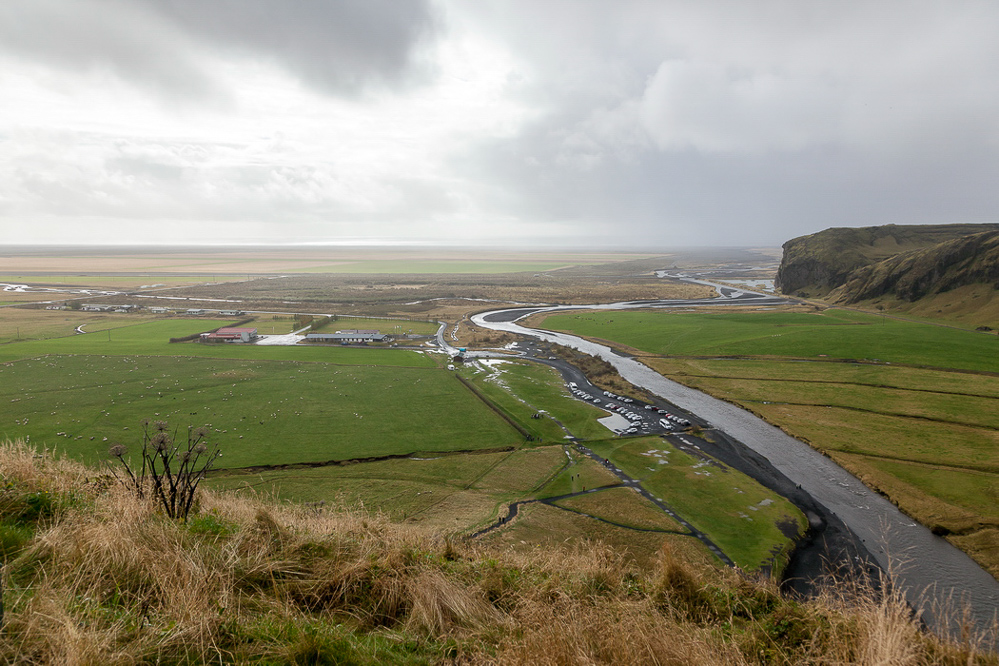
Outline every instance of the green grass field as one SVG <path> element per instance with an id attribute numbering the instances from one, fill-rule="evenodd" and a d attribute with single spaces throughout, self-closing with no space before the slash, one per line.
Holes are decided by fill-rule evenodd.
<path id="1" fill-rule="evenodd" d="M 67 310 L 53 311 L 19 308 L 5 308 L 0 313 L 0 350 L 5 343 L 75 336 L 75 328 L 82 325 L 85 331 L 94 332 L 134 325 L 162 318 L 151 315 L 129 314 L 128 315 L 84 312 Z"/>
<path id="2" fill-rule="evenodd" d="M 142 419 L 163 420 L 180 429 L 207 424 L 224 453 L 211 486 L 272 494 L 283 500 L 362 503 L 397 520 L 425 522 L 452 531 L 466 532 L 495 520 L 504 504 L 518 500 L 553 496 L 617 482 L 604 469 L 560 445 L 567 435 L 556 419 L 578 438 L 605 439 L 610 433 L 596 421 L 607 413 L 571 397 L 554 369 L 519 362 L 498 364 L 486 373 L 467 368 L 460 370 L 502 411 L 537 435 L 535 443 L 523 449 L 523 436 L 432 357 L 404 350 L 169 343 L 168 339 L 207 330 L 229 322 L 206 319 L 162 319 L 94 333 L 0 345 L 0 404 L 5 406 L 0 438 L 22 439 L 92 463 L 106 460 L 110 443 L 123 442 L 135 453 L 141 441 Z M 677 524 L 632 492 L 611 492 L 560 501 L 567 525 L 588 525 L 580 536 L 621 540 L 629 527 L 640 528 L 630 549 L 641 558 L 653 558 L 656 549 L 674 537 L 647 534 L 640 529 L 676 530 Z M 782 549 L 769 531 L 754 534 L 749 545 L 723 542 L 725 519 L 701 514 L 696 520 L 722 535 L 718 543 L 734 548 L 744 566 L 755 569 L 766 559 L 753 548 Z M 694 477 L 669 480 L 675 495 L 694 493 L 688 501 L 676 501 L 691 513 L 720 510 L 718 502 L 704 504 Z M 415 457 L 316 467 L 308 464 L 411 455 Z M 532 420 L 537 411 L 550 416 Z M 624 526 L 612 527 L 594 517 Z"/>
<path id="3" fill-rule="evenodd" d="M 905 322 L 836 309 L 821 312 L 612 313 L 553 316 L 546 320 L 547 326 L 622 343 L 652 355 L 641 360 L 670 378 L 746 407 L 821 450 L 897 503 L 902 509 L 925 524 L 937 528 L 998 576 L 999 570 L 999 424 L 998 337 L 917 322 Z M 883 363 L 842 363 L 840 359 L 880 359 Z"/>
<path id="4" fill-rule="evenodd" d="M 583 336 L 607 339 L 653 354 L 692 356 L 764 356 L 869 360 L 944 368 L 999 372 L 999 337 L 965 330 L 898 320 L 846 310 L 831 309 L 821 312 L 732 312 L 728 311 L 672 313 L 658 312 L 630 312 L 563 314 L 548 316 L 543 327 Z"/>
<path id="5" fill-rule="evenodd" d="M 143 418 L 165 420 L 176 426 L 210 424 L 224 451 L 223 467 L 284 464 L 389 455 L 424 450 L 479 449 L 515 445 L 521 436 L 430 357 L 409 351 L 347 348 L 272 347 L 186 343 L 170 344 L 168 339 L 212 328 L 223 321 L 168 319 L 108 331 L 55 339 L 12 343 L 0 346 L 0 404 L 4 404 L 3 436 L 11 439 L 24 438 L 90 461 L 101 460 L 112 440 L 136 446 L 140 439 L 139 424 Z"/>
<path id="6" fill-rule="evenodd" d="M 632 477 L 640 480 L 645 488 L 675 508 L 681 516 L 707 535 L 742 568 L 753 570 L 773 564 L 778 571 L 784 566 L 793 543 L 784 533 L 801 534 L 807 525 L 803 514 L 787 500 L 768 490 L 750 478 L 704 455 L 684 452 L 667 440 L 653 437 L 611 440 L 591 443 L 590 447 L 597 454 L 607 458 Z"/>
<path id="7" fill-rule="evenodd" d="M 543 504 L 531 504 L 523 507 L 519 516 L 509 527 L 487 534 L 482 540 L 485 544 L 517 551 L 547 550 L 554 546 L 576 546 L 585 551 L 594 552 L 594 544 L 601 543 L 611 547 L 630 561 L 643 568 L 653 567 L 660 552 L 668 552 L 687 561 L 707 564 L 717 562 L 708 549 L 695 537 L 667 532 L 642 532 L 596 520 L 586 515 Z"/>
<path id="8" fill-rule="evenodd" d="M 582 439 L 605 438 L 612 432 L 596 421 L 607 416 L 608 412 L 573 398 L 559 374 L 551 367 L 517 361 L 490 364 L 488 373 L 467 372 L 467 376 L 490 398 L 536 438 L 545 441 L 562 441 L 568 436 L 566 430 L 574 436 Z M 543 418 L 534 420 L 530 417 L 536 413 L 541 413 Z"/>
<path id="9" fill-rule="evenodd" d="M 621 481 L 603 466 L 586 456 L 570 451 L 571 461 L 570 465 L 562 471 L 533 496 L 542 499 L 580 492 L 589 489 L 616 484 Z"/>
<path id="10" fill-rule="evenodd" d="M 335 460 L 412 452 L 487 448 L 519 444 L 520 436 L 446 371 L 428 368 L 353 366 L 312 363 L 144 356 L 80 356 L 53 356 L 10 363 L 0 367 L 0 404 L 5 404 L 4 436 L 12 439 L 29 437 L 33 443 L 55 446 L 70 455 L 92 461 L 100 459 L 108 448 L 105 439 L 134 445 L 139 441 L 139 424 L 142 418 L 165 420 L 175 426 L 210 424 L 224 451 L 223 467 L 238 467 Z"/>
<path id="11" fill-rule="evenodd" d="M 641 530 L 671 530 L 681 533 L 687 532 L 682 526 L 646 498 L 627 487 L 608 489 L 599 493 L 587 494 L 556 501 L 557 506 L 588 515 L 599 517 L 616 524 Z"/>
<path id="12" fill-rule="evenodd" d="M 316 346 L 265 346 L 226 344 L 169 343 L 170 338 L 177 338 L 231 324 L 232 320 L 194 319 L 164 319 L 105 331 L 48 340 L 33 340 L 4 345 L 0 345 L 0 362 L 50 355 L 112 355 L 116 356 L 145 355 L 246 360 L 260 359 L 328 363 L 351 365 L 386 365 L 412 367 L 435 367 L 436 363 L 425 356 L 411 351 L 375 348 Z M 267 332 L 263 324 L 257 324 L 262 332 Z"/>
<path id="13" fill-rule="evenodd" d="M 472 453 L 423 458 L 419 457 L 315 468 L 215 475 L 208 482 L 211 487 L 239 492 L 264 494 L 285 501 L 361 505 L 372 511 L 383 513 L 395 520 L 431 524 L 450 531 L 465 532 L 496 519 L 502 504 L 528 495 L 558 471 L 566 459 L 561 447 L 554 446 L 496 453 Z"/>

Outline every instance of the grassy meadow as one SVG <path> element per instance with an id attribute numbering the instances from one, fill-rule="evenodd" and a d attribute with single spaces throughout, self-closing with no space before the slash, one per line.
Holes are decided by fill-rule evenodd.
<path id="1" fill-rule="evenodd" d="M 784 565 L 797 535 L 804 533 L 807 523 L 803 514 L 787 500 L 775 494 L 748 477 L 689 447 L 679 448 L 674 438 L 645 437 L 610 440 L 592 443 L 590 447 L 596 453 L 608 459 L 630 476 L 639 480 L 645 488 L 674 508 L 678 514 L 707 535 L 741 567 L 750 570 L 772 565 L 779 571 Z"/>
<path id="2" fill-rule="evenodd" d="M 61 452 L 93 462 L 102 457 L 111 441 L 137 445 L 140 435 L 139 422 L 144 418 L 167 421 L 174 426 L 209 424 L 226 451 L 220 466 L 240 467 L 329 461 L 423 451 L 474 449 L 517 445 L 522 437 L 443 369 L 339 365 L 285 361 L 241 361 L 226 359 L 142 357 L 51 356 L 6 364 L 0 368 L 0 402 L 5 405 L 4 436 L 57 447 Z"/>
<path id="3" fill-rule="evenodd" d="M 558 373 L 548 367 L 517 362 L 496 363 L 484 371 L 469 367 L 458 370 L 482 395 L 476 395 L 434 356 L 405 350 L 346 347 L 206 345 L 168 341 L 232 322 L 227 320 L 166 318 L 144 321 L 126 315 L 108 321 L 121 325 L 86 334 L 46 338 L 48 320 L 25 318 L 46 334 L 0 346 L 0 404 L 4 405 L 0 439 L 27 441 L 93 465 L 106 460 L 110 443 L 124 443 L 135 454 L 142 440 L 142 419 L 163 420 L 176 427 L 208 425 L 224 452 L 209 486 L 301 503 L 348 503 L 379 512 L 397 521 L 415 522 L 464 533 L 494 522 L 509 502 L 539 500 L 618 483 L 617 479 L 561 443 L 570 435 L 587 440 L 605 440 L 611 433 L 596 421 L 607 413 L 571 397 Z M 545 538 L 606 539 L 647 563 L 666 542 L 711 560 L 701 544 L 678 528 L 673 520 L 633 492 L 617 489 L 534 507 L 511 526 L 518 542 L 541 544 L 548 528 L 531 521 L 557 510 L 562 528 L 587 527 L 581 532 L 548 534 Z M 673 495 L 692 493 L 690 500 L 675 502 L 685 518 L 702 527 L 747 570 L 767 566 L 766 552 L 783 552 L 786 539 L 776 529 L 762 530 L 741 544 L 724 538 L 724 519 L 701 514 L 723 509 L 700 502 L 700 478 L 671 479 Z M 532 434 L 530 443 L 497 411 Z M 350 327 L 366 327 L 379 320 L 351 320 Z M 292 326 L 283 317 L 274 326 Z M 648 477 L 659 493 L 657 477 Z M 330 464 L 361 459 L 353 464 Z"/>
<path id="4" fill-rule="evenodd" d="M 85 312 L 66 310 L 53 311 L 38 309 L 14 308 L 4 308 L 0 313 L 0 345 L 13 342 L 74 336 L 77 327 L 82 326 L 85 331 L 96 332 L 129 326 L 163 318 L 152 315 L 131 314 L 127 316 L 116 314 Z"/>
<path id="5" fill-rule="evenodd" d="M 226 323 L 207 320 L 164 320 L 65 338 L 0 345 L 0 404 L 4 404 L 3 437 L 27 439 L 94 463 L 104 457 L 109 441 L 137 445 L 142 418 L 164 420 L 175 426 L 210 424 L 216 437 L 225 442 L 224 467 L 277 465 L 390 455 L 420 451 L 479 449 L 517 445 L 522 437 L 429 356 L 401 350 L 352 348 L 270 347 L 230 345 L 170 344 L 167 340 Z"/>
<path id="6" fill-rule="evenodd" d="M 205 491 L 188 522 L 166 520 L 155 504 L 117 487 L 86 482 L 101 472 L 18 444 L 0 443 L 0 548 L 4 557 L 4 623 L 0 661 L 13 664 L 147 664 L 614 664 L 995 664 L 994 635 L 979 645 L 976 631 L 941 637 L 926 632 L 897 591 L 881 594 L 840 582 L 808 600 L 781 595 L 771 581 L 711 567 L 697 540 L 670 532 L 640 532 L 591 519 L 584 499 L 572 504 L 579 512 L 538 503 L 525 506 L 521 519 L 477 542 L 446 538 L 437 526 L 391 522 L 385 516 L 344 506 L 279 503 L 239 493 Z M 445 465 L 437 470 L 441 481 L 457 478 Z M 632 557 L 637 546 L 654 557 Z"/>
<path id="7" fill-rule="evenodd" d="M 167 319 L 125 326 L 111 330 L 48 340 L 31 340 L 0 346 L 0 362 L 23 359 L 53 354 L 65 355 L 126 356 L 130 355 L 211 358 L 241 360 L 263 359 L 279 361 L 305 361 L 351 365 L 378 365 L 412 367 L 436 367 L 435 363 L 427 357 L 409 351 L 364 347 L 267 346 L 220 344 L 169 343 L 170 338 L 177 338 L 231 324 L 233 320 L 207 319 Z M 287 332 L 291 328 L 290 320 L 277 320 L 278 333 Z M 269 334 L 267 319 L 254 323 L 262 333 Z"/>
<path id="8" fill-rule="evenodd" d="M 622 343 L 639 352 L 644 362 L 673 379 L 746 407 L 825 453 L 898 504 L 906 512 L 963 548 L 993 573 L 999 575 L 999 409 L 999 338 L 972 331 L 832 309 L 821 312 L 608 313 L 552 316 L 545 326 Z"/>
<path id="9" fill-rule="evenodd" d="M 242 495 L 273 497 L 281 500 L 308 503 L 343 504 L 382 514 L 395 521 L 426 524 L 451 532 L 463 532 L 483 526 L 497 518 L 501 505 L 527 496 L 544 484 L 564 466 L 566 458 L 561 446 L 546 447 L 497 452 L 489 451 L 456 455 L 418 455 L 410 458 L 376 461 L 340 466 L 327 466 L 308 469 L 268 470 L 249 473 L 225 473 L 214 476 L 209 483 L 212 488 L 232 490 Z"/>
<path id="10" fill-rule="evenodd" d="M 474 371 L 468 372 L 469 378 L 486 396 L 500 407 L 535 438 L 544 441 L 562 441 L 571 435 L 581 439 L 603 439 L 612 432 L 596 420 L 607 416 L 608 412 L 590 404 L 581 401 L 572 396 L 558 372 L 547 366 L 519 361 L 502 361 L 489 364 L 487 373 Z M 535 419 L 530 417 L 539 412 L 543 418 Z"/>
<path id="11" fill-rule="evenodd" d="M 999 372 L 999 336 L 917 322 L 906 321 L 848 310 L 828 309 L 814 312 L 766 311 L 749 312 L 725 310 L 676 313 L 658 312 L 602 312 L 551 315 L 544 319 L 544 327 L 588 337 L 607 339 L 647 353 L 675 356 L 767 356 L 791 358 L 866 360 L 950 369 Z"/>

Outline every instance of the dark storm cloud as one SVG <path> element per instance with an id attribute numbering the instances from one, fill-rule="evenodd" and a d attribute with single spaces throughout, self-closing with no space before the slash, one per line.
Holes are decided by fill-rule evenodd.
<path id="1" fill-rule="evenodd" d="M 211 95 L 219 83 L 209 64 L 210 56 L 235 54 L 249 59 L 275 64 L 315 87 L 334 94 L 355 95 L 371 84 L 397 85 L 424 72 L 421 50 L 435 36 L 439 22 L 426 0 L 297 0 L 293 2 L 270 0 L 7 0 L 0 4 L 0 51 L 55 67 L 77 71 L 109 71 L 131 82 L 197 96 Z"/>
<path id="2" fill-rule="evenodd" d="M 713 154 L 688 148 L 666 151 L 645 147 L 618 156 L 605 147 L 578 139 L 573 145 L 574 153 L 567 157 L 562 123 L 553 120 L 550 124 L 539 123 L 514 138 L 492 141 L 475 147 L 455 166 L 479 182 L 490 183 L 488 207 L 508 211 L 519 219 L 556 220 L 578 238 L 607 237 L 608 244 L 630 247 L 668 247 L 672 245 L 778 245 L 790 238 L 834 226 L 995 221 L 999 205 L 999 160 L 991 146 L 916 159 L 865 156 L 843 145 L 821 145 L 780 154 L 764 153 Z"/>
<path id="3" fill-rule="evenodd" d="M 433 36 L 439 25 L 428 2 L 421 0 L 295 0 L 291 2 L 268 0 L 142 0 L 151 9 L 168 17 L 188 33 L 213 46 L 227 46 L 272 59 L 307 81 L 330 91 L 354 94 L 371 82 L 398 83 L 413 72 L 420 46 Z"/>

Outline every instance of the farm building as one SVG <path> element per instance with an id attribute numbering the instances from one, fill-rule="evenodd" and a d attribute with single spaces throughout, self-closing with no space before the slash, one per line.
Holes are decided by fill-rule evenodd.
<path id="1" fill-rule="evenodd" d="M 151 307 L 150 312 L 154 314 L 164 314 L 168 312 L 168 308 L 162 307 Z"/>
<path id="2" fill-rule="evenodd" d="M 219 313 L 220 316 L 239 316 L 245 314 L 245 312 L 238 310 L 220 310 Z"/>
<path id="3" fill-rule="evenodd" d="M 204 315 L 206 310 L 202 309 L 188 309 L 186 312 L 187 315 L 198 316 Z"/>
<path id="4" fill-rule="evenodd" d="M 223 327 L 214 332 L 201 334 L 201 342 L 208 342 L 212 343 L 221 342 L 252 342 L 257 336 L 257 328 L 230 327 Z"/>
<path id="5" fill-rule="evenodd" d="M 331 334 L 327 333 L 311 333 L 306 335 L 306 341 L 311 342 L 347 343 L 383 342 L 388 339 L 387 335 L 382 334 L 376 331 L 358 331 L 348 332 L 344 331 Z"/>

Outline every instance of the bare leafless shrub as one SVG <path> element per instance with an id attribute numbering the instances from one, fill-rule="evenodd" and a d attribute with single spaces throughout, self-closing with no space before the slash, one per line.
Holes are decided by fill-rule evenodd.
<path id="1" fill-rule="evenodd" d="M 126 457 L 127 447 L 121 444 L 113 444 L 109 449 L 109 454 L 120 462 L 126 476 L 118 478 L 141 498 L 150 494 L 163 508 L 169 517 L 186 521 L 194 501 L 197 488 L 221 454 L 217 444 L 210 444 L 207 439 L 209 431 L 207 427 L 187 428 L 186 447 L 175 443 L 177 432 L 170 434 L 168 424 L 164 421 L 151 422 L 147 419 L 142 421 L 143 429 L 141 456 L 141 464 L 135 469 Z"/>

